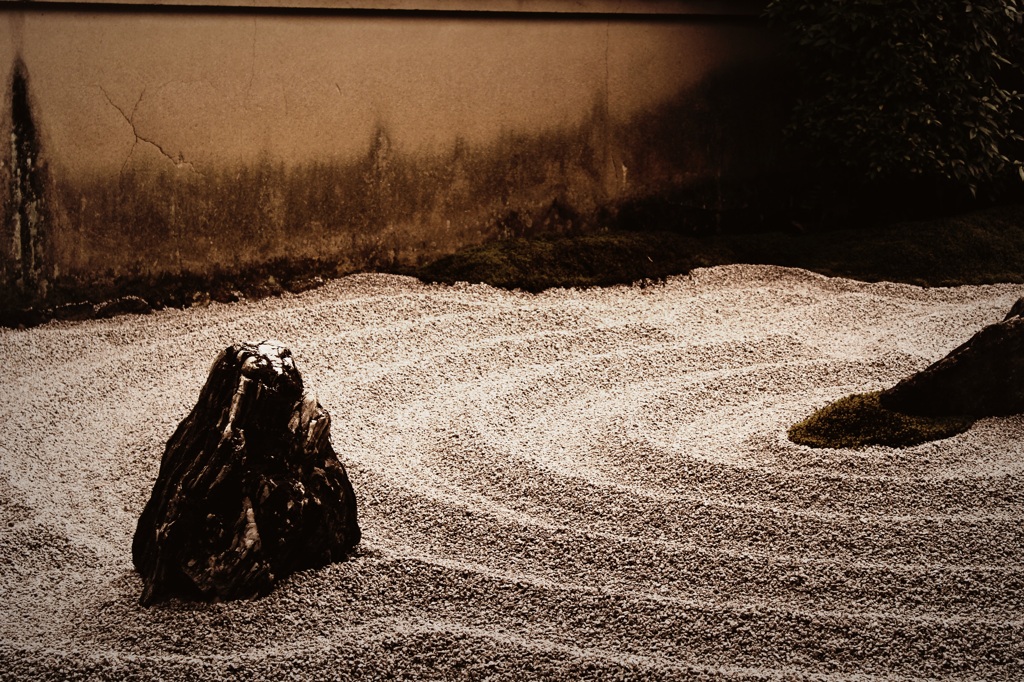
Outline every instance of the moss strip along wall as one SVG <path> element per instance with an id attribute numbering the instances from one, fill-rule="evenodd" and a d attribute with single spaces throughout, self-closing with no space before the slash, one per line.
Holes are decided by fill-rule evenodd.
<path id="1" fill-rule="evenodd" d="M 18 107 L 31 109 L 38 151 L 28 167 L 14 146 L 4 152 L 3 240 L 4 309 L 96 296 L 118 283 L 228 273 L 285 261 L 327 263 L 338 272 L 423 261 L 476 242 L 542 231 L 588 231 L 623 223 L 686 222 L 690 217 L 751 204 L 749 179 L 769 177 L 777 161 L 783 96 L 775 42 L 751 12 L 709 12 L 710 3 L 666 3 L 673 11 L 651 15 L 648 1 L 623 14 L 561 13 L 564 3 L 552 2 L 552 11 L 520 12 L 309 10 L 155 8 L 50 4 L 0 9 L 0 55 L 9 66 L 2 131 L 19 137 Z M 26 277 L 23 243 L 25 176 L 37 186 L 39 272 Z"/>

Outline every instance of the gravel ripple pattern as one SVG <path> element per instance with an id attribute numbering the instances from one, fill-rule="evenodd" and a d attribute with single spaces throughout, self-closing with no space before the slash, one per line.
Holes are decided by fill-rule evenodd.
<path id="1" fill-rule="evenodd" d="M 935 360 L 1005 313 L 1022 292 L 1019 285 L 925 289 L 888 283 L 868 284 L 769 266 L 723 266 L 652 285 L 525 294 L 476 285 L 439 286 L 391 275 L 355 275 L 302 295 L 0 332 L 5 365 L 0 416 L 0 679 L 600 679 L 815 680 L 1024 679 L 1024 416 L 983 420 L 955 438 L 905 449 L 813 450 L 789 443 L 785 429 L 812 411 L 846 394 L 883 388 Z M 132 533 L 156 476 L 165 441 L 194 403 L 216 352 L 233 342 L 271 337 L 291 346 L 303 377 L 333 416 L 333 441 L 356 489 L 364 540 L 351 560 L 294 575 L 260 600 L 212 604 L 172 601 L 146 609 L 136 605 L 142 587 L 129 558 Z"/>

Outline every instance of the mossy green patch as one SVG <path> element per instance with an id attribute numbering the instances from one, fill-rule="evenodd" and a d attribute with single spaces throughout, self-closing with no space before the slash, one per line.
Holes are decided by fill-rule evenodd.
<path id="1" fill-rule="evenodd" d="M 746 263 L 799 267 L 830 276 L 842 276 L 867 281 L 891 281 L 927 286 L 950 286 L 1004 282 L 1024 282 L 1024 205 L 1009 205 L 926 221 L 906 222 L 882 228 L 813 231 L 804 233 L 770 232 L 697 236 L 667 232 L 614 232 L 592 235 L 510 239 L 464 250 L 417 269 L 403 270 L 427 281 L 450 283 L 459 281 L 482 282 L 499 287 L 537 292 L 550 287 L 579 287 L 629 283 L 684 274 L 695 268 L 734 263 Z"/>
<path id="2" fill-rule="evenodd" d="M 556 236 L 514 239 L 471 248 L 438 260 L 412 273 L 428 281 L 451 283 L 460 281 L 485 283 L 498 287 L 536 292 L 553 287 L 579 287 L 600 286 L 654 279 L 685 273 L 696 267 L 704 267 L 732 262 L 729 255 L 714 245 L 694 238 L 668 233 L 612 232 L 581 236 Z"/>
<path id="3" fill-rule="evenodd" d="M 790 428 L 787 434 L 792 442 L 816 448 L 858 448 L 870 445 L 883 445 L 893 447 L 905 447 L 950 437 L 967 430 L 975 420 L 967 416 L 933 417 L 910 415 L 886 409 L 880 404 L 878 392 L 850 395 L 830 404 Z"/>

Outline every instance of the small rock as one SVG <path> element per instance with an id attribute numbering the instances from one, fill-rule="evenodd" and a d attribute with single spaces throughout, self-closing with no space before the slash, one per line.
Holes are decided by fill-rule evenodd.
<path id="1" fill-rule="evenodd" d="M 54 307 L 52 314 L 53 318 L 58 320 L 75 321 L 80 321 L 90 319 L 96 315 L 96 306 L 88 301 L 82 302 L 68 303 Z"/>
<path id="2" fill-rule="evenodd" d="M 152 312 L 152 306 L 144 299 L 137 296 L 125 296 L 98 304 L 95 308 L 95 317 L 101 319 L 123 314 L 147 314 Z"/>
<path id="3" fill-rule="evenodd" d="M 312 278 L 300 278 L 289 281 L 287 285 L 287 289 L 294 293 L 300 293 L 322 286 L 324 282 L 322 277 L 317 276 Z"/>
<path id="4" fill-rule="evenodd" d="M 266 288 L 270 295 L 279 296 L 284 292 L 284 288 L 272 274 L 266 281 Z"/>
<path id="5" fill-rule="evenodd" d="M 238 302 L 242 297 L 241 293 L 234 289 L 230 289 L 218 287 L 211 292 L 210 297 L 214 300 L 220 303 L 231 303 Z"/>

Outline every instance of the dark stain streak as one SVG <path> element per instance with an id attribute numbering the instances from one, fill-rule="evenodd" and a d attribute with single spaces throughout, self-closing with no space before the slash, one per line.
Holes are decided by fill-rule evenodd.
<path id="1" fill-rule="evenodd" d="M 14 223 L 15 257 L 20 261 L 17 275 L 19 288 L 28 296 L 45 296 L 47 284 L 44 274 L 46 233 L 49 213 L 45 195 L 44 167 L 40 159 L 40 146 L 39 136 L 33 116 L 29 92 L 27 68 L 21 58 L 16 57 L 11 81 L 12 153 L 12 180 L 10 189 Z"/>
<path id="2" fill-rule="evenodd" d="M 257 22 L 256 17 L 253 17 L 252 43 L 251 48 L 250 69 L 249 78 L 246 89 L 246 99 L 250 96 L 255 77 L 256 50 L 257 44 Z"/>

